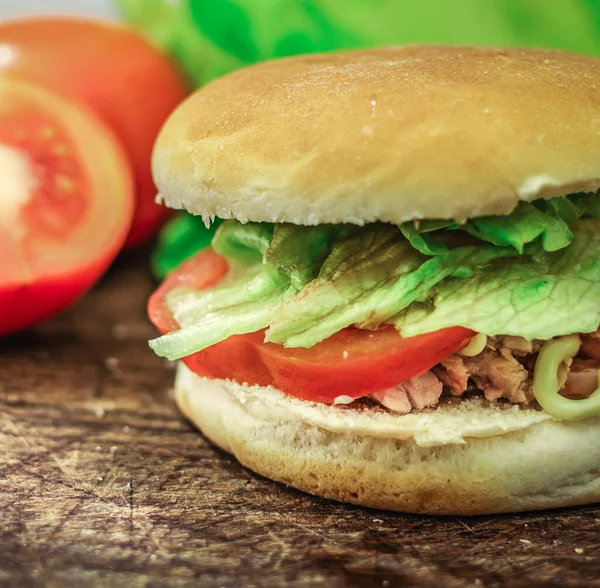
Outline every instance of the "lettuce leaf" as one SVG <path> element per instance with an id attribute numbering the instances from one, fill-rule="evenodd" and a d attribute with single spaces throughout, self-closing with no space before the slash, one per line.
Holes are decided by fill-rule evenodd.
<path id="1" fill-rule="evenodd" d="M 376 225 L 335 243 L 330 255 L 324 263 L 318 277 L 307 286 L 300 294 L 278 308 L 265 340 L 296 347 L 308 347 L 347 326 L 366 318 L 374 298 L 402 275 L 417 268 L 425 258 L 409 246 L 398 230 L 392 226 Z"/>
<path id="2" fill-rule="evenodd" d="M 260 263 L 265 257 L 273 237 L 274 225 L 267 223 L 252 223 L 244 224 L 234 220 L 223 223 L 215 235 L 212 245 L 213 249 L 219 254 L 234 262 L 246 264 Z"/>
<path id="3" fill-rule="evenodd" d="M 233 267 L 229 277 L 213 288 L 201 292 L 178 287 L 167 294 L 166 301 L 176 321 L 182 328 L 150 342 L 157 355 L 175 359 L 197 352 L 232 335 L 252 332 L 268 327 L 276 310 L 284 299 L 297 293 L 316 277 L 323 262 L 329 254 L 335 238 L 355 229 L 326 225 L 314 227 L 296 227 L 284 224 L 253 223 L 243 224 L 237 221 L 228 221 L 219 228 L 213 240 L 213 247 L 218 253 L 227 257 Z"/>
<path id="4" fill-rule="evenodd" d="M 244 224 L 234 220 L 224 223 L 215 235 L 212 245 L 216 252 L 234 262 L 245 264 L 263 263 L 275 268 L 287 276 L 292 287 L 299 290 L 316 277 L 323 262 L 328 255 L 335 240 L 352 231 L 357 231 L 356 227 L 328 225 L 310 226 L 298 226 L 289 224 L 251 223 Z"/>
<path id="5" fill-rule="evenodd" d="M 442 220 L 427 220 L 423 221 L 408 222 L 399 226 L 400 231 L 415 249 L 425 255 L 433 256 L 446 254 L 449 249 L 443 242 L 436 240 L 435 236 L 429 234 L 443 229 L 452 230 L 457 229 L 459 225 L 452 221 Z"/>
<path id="6" fill-rule="evenodd" d="M 318 278 L 309 284 L 298 296 L 288 299 L 276 310 L 265 340 L 291 347 L 310 347 L 350 325 L 373 329 L 388 321 L 413 302 L 424 299 L 436 284 L 451 275 L 470 275 L 478 268 L 497 258 L 515 255 L 510 249 L 493 247 L 463 247 L 429 260 L 410 247 L 396 228 L 379 225 L 363 231 L 358 235 L 338 242 L 323 267 Z"/>
<path id="7" fill-rule="evenodd" d="M 561 218 L 540 211 L 533 204 L 521 202 L 513 213 L 505 217 L 499 216 L 489 216 L 473 219 L 468 225 L 467 231 L 473 236 L 485 241 L 501 246 L 510 246 L 520 253 L 522 253 L 526 245 L 534 242 L 540 237 L 543 248 L 547 251 L 554 251 L 567 246 L 572 241 L 572 234 L 567 223 Z"/>
<path id="8" fill-rule="evenodd" d="M 554 250 L 570 242 L 570 231 L 561 224 L 554 226 L 555 217 L 569 224 L 582 217 L 600 217 L 600 199 L 594 194 L 577 194 L 566 198 L 556 198 L 546 201 L 536 201 L 533 206 L 519 207 L 513 214 L 502 217 L 485 217 L 485 220 L 470 221 L 463 225 L 447 220 L 430 220 L 403 224 L 399 228 L 415 249 L 427 256 L 443 255 L 450 249 L 447 243 L 448 231 L 465 232 L 491 243 L 502 245 L 510 244 L 521 252 L 526 243 L 544 234 L 546 249 Z M 225 256 L 241 262 L 248 261 L 243 254 L 244 249 L 256 261 L 263 257 L 267 263 L 279 264 L 281 268 L 290 273 L 296 289 L 300 289 L 301 285 L 314 277 L 334 241 L 360 229 L 346 225 L 309 227 L 302 227 L 286 224 L 265 224 L 257 231 L 267 231 L 263 236 L 263 247 L 252 253 L 254 245 L 248 242 L 252 235 L 236 236 L 240 232 L 248 232 L 256 236 L 256 228 L 253 224 L 243 225 L 236 221 L 231 221 L 216 239 L 216 248 Z M 152 256 L 152 271 L 161 280 L 182 262 L 201 250 L 210 246 L 216 230 L 223 222 L 217 218 L 208 229 L 200 217 L 184 214 L 177 216 L 168 223 L 161 233 L 158 245 Z M 266 256 L 266 248 L 272 239 L 275 244 L 275 249 L 281 257 L 279 261 L 270 253 Z M 226 243 L 230 238 L 237 239 L 237 243 Z M 532 226 L 525 226 L 530 219 Z M 236 254 L 235 248 L 241 249 Z"/>
<path id="9" fill-rule="evenodd" d="M 254 332 L 267 327 L 275 310 L 281 301 L 281 296 L 276 293 L 254 302 L 248 301 L 241 304 L 222 309 L 218 312 L 209 312 L 203 315 L 201 320 L 197 320 L 181 329 L 150 341 L 150 346 L 157 355 L 173 360 L 183 358 L 224 340 L 233 335 Z"/>
<path id="10" fill-rule="evenodd" d="M 463 224 L 450 221 L 431 220 L 408 222 L 399 227 L 401 231 L 415 249 L 426 255 L 444 255 L 449 249 L 444 240 L 448 238 L 447 231 L 460 231 L 478 239 L 499 246 L 509 246 L 522 253 L 526 245 L 539 241 L 546 251 L 555 251 L 567 246 L 572 241 L 572 234 L 568 226 L 581 217 L 598 217 L 600 210 L 600 199 L 595 195 L 579 195 L 557 198 L 545 201 L 539 200 L 533 203 L 521 202 L 511 214 L 500 216 L 488 216 L 472 219 Z"/>
<path id="11" fill-rule="evenodd" d="M 288 276 L 291 288 L 298 292 L 310 282 L 316 278 L 323 263 L 329 255 L 336 240 L 357 229 L 349 226 L 322 225 L 309 227 L 292 225 L 287 223 L 274 225 L 273 237 L 270 245 L 264 257 L 264 262 L 273 266 Z"/>
<path id="12" fill-rule="evenodd" d="M 569 247 L 550 253 L 536 245 L 532 255 L 508 260 L 501 260 L 466 279 L 449 279 L 439 284 L 431 292 L 428 302 L 412 306 L 398 316 L 393 324 L 407 337 L 452 326 L 461 325 L 489 335 L 501 334 L 522 336 L 528 339 L 545 339 L 576 332 L 590 332 L 596 330 L 600 322 L 600 224 L 593 220 L 581 220 L 573 226 L 573 241 Z"/>
<path id="13" fill-rule="evenodd" d="M 478 224 L 478 229 L 502 245 L 479 241 L 474 245 L 449 246 L 434 255 L 420 252 L 401 230 L 392 225 L 376 224 L 361 227 L 324 225 L 315 227 L 227 221 L 217 231 L 212 246 L 229 259 L 233 268 L 230 276 L 213 289 L 197 292 L 177 288 L 167 295 L 167 303 L 182 329 L 150 342 L 157 353 L 173 360 L 198 351 L 232 335 L 267 329 L 265 340 L 291 347 L 310 347 L 349 325 L 371 330 L 385 323 L 395 325 L 406 337 L 458 325 L 489 335 L 504 334 L 543 339 L 574 332 L 593 332 L 600 322 L 600 222 L 590 219 L 576 221 L 568 230 L 569 244 L 561 227 L 554 235 L 550 221 L 523 223 L 522 217 L 541 219 L 527 210 L 502 225 L 502 217 Z M 594 215 L 598 198 L 579 197 L 563 202 L 536 203 L 549 218 L 575 218 Z M 443 225 L 437 222 L 435 230 L 411 237 L 428 238 Z M 558 243 L 564 245 L 556 251 L 548 251 Z M 520 238 L 518 248 L 510 235 Z"/>
<path id="14" fill-rule="evenodd" d="M 208 316 L 224 312 L 230 309 L 236 308 L 236 312 L 243 313 L 244 309 L 242 305 L 258 303 L 267 299 L 278 293 L 282 293 L 288 288 L 288 282 L 283 274 L 268 265 L 257 264 L 246 269 L 241 275 L 231 277 L 213 288 L 200 291 L 195 291 L 183 288 L 177 288 L 169 292 L 166 297 L 166 301 L 176 321 L 183 327 L 193 326 Z"/>

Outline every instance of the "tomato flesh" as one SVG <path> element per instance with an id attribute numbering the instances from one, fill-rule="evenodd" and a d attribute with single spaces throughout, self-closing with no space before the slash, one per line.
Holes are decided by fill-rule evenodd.
<path id="1" fill-rule="evenodd" d="M 151 176 L 150 161 L 153 144 L 157 134 L 169 114 L 188 95 L 188 87 L 166 56 L 153 47 L 132 30 L 122 26 L 96 21 L 64 17 L 38 17 L 4 22 L 0 26 L 0 39 L 4 53 L 10 57 L 0 61 L 0 71 L 41 84 L 90 108 L 116 133 L 125 148 L 135 179 L 137 199 L 135 216 L 125 245 L 132 247 L 146 240 L 168 216 L 170 210 L 155 203 L 156 190 Z"/>
<path id="2" fill-rule="evenodd" d="M 9 119 L 3 119 L 0 124 L 0 144 L 12 147 L 28 159 L 34 176 L 33 181 L 34 186 L 28 203 L 21 208 L 21 218 L 29 233 L 39 238 L 54 239 L 61 238 L 80 222 L 86 213 L 89 202 L 89 188 L 87 175 L 80 161 L 73 157 L 75 149 L 71 139 L 65 132 L 58 121 L 49 114 L 29 111 L 12 113 Z"/>
<path id="3" fill-rule="evenodd" d="M 393 387 L 401 382 L 424 373 L 450 355 L 465 347 L 475 333 L 462 327 L 454 327 L 405 339 L 391 325 L 372 331 L 347 328 L 308 349 L 300 348 L 286 348 L 280 345 L 264 342 L 264 331 L 234 336 L 183 359 L 186 365 L 198 375 L 264 386 L 271 385 L 299 399 L 328 403 L 333 403 L 338 396 L 358 398 Z M 151 298 L 149 304 L 149 316 L 163 334 L 179 328 L 165 304 L 165 294 L 179 285 L 201 288 L 211 287 L 226 274 L 226 262 L 211 250 L 201 253 L 175 271 Z"/>
<path id="4" fill-rule="evenodd" d="M 38 86 L 3 77 L 0 81 L 0 166 L 5 190 L 0 206 L 0 336 L 31 326 L 63 309 L 93 284 L 113 260 L 124 242 L 132 218 L 134 199 L 131 172 L 120 146 L 108 129 L 89 112 Z"/>

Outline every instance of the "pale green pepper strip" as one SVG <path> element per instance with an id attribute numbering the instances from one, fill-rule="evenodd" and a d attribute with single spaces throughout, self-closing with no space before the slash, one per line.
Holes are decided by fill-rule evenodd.
<path id="1" fill-rule="evenodd" d="M 578 335 L 568 335 L 551 340 L 545 343 L 540 350 L 534 370 L 533 391 L 536 399 L 543 409 L 551 415 L 564 420 L 579 420 L 600 415 L 600 388 L 596 389 L 588 399 L 574 400 L 563 397 L 559 394 L 558 371 L 561 364 L 566 360 L 575 356 L 580 348 L 580 341 Z"/>

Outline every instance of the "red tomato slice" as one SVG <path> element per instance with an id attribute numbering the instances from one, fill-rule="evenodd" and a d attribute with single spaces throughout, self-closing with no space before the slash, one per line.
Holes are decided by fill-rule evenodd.
<path id="1" fill-rule="evenodd" d="M 265 386 L 270 385 L 301 399 L 330 403 L 340 395 L 358 398 L 393 387 L 403 381 L 424 373 L 447 357 L 466 346 L 475 333 L 462 327 L 454 327 L 410 338 L 402 338 L 395 328 L 388 326 L 372 331 L 347 328 L 309 349 L 288 348 L 272 343 L 264 343 L 264 331 L 243 335 L 237 335 L 184 359 L 185 363 L 197 374 L 211 378 L 232 379 L 238 382 Z M 149 316 L 163 334 L 178 328 L 165 303 L 165 293 L 179 286 L 205 288 L 215 284 L 225 275 L 227 268 L 224 260 L 212 251 L 202 252 L 173 272 L 149 301 Z"/>
<path id="2" fill-rule="evenodd" d="M 113 260 L 125 240 L 132 219 L 134 202 L 132 175 L 121 146 L 109 130 L 89 112 L 38 86 L 4 77 L 0 79 L 0 173 L 3 181 L 0 201 L 0 335 L 31 326 L 63 309 L 95 282 Z"/>
<path id="3" fill-rule="evenodd" d="M 117 134 L 128 154 L 135 175 L 137 198 L 136 212 L 126 246 L 133 247 L 148 238 L 169 214 L 168 208 L 155 204 L 156 191 L 151 177 L 150 166 L 151 150 L 158 131 L 169 114 L 187 94 L 187 87 L 168 59 L 130 29 L 102 22 L 70 18 L 43 17 L 8 21 L 0 24 L 0 43 L 2 47 L 1 71 L 34 81 L 84 104 L 91 109 Z"/>

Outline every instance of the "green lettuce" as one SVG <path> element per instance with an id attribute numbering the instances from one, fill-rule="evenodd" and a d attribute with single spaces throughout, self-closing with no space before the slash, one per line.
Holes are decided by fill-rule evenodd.
<path id="1" fill-rule="evenodd" d="M 458 325 L 489 335 L 504 334 L 543 339 L 574 332 L 593 332 L 600 322 L 600 223 L 588 217 L 597 215 L 598 196 L 577 196 L 534 203 L 508 216 L 476 219 L 469 230 L 445 221 L 430 221 L 430 232 L 411 233 L 402 228 L 379 223 L 360 227 L 345 225 L 325 225 L 307 227 L 284 224 L 224 222 L 213 237 L 213 248 L 230 261 L 230 275 L 214 288 L 199 292 L 177 287 L 167 295 L 167 305 L 182 328 L 150 343 L 157 353 L 173 360 L 194 353 L 230 336 L 266 328 L 265 340 L 291 347 L 310 347 L 350 325 L 372 330 L 383 324 L 394 324 L 406 337 Z M 462 230 L 472 242 L 466 245 L 452 240 Z M 421 245 L 423 237 L 431 238 L 432 248 Z"/>
<path id="2" fill-rule="evenodd" d="M 550 254 L 537 245 L 532 255 L 509 260 L 500 260 L 469 278 L 445 280 L 431 291 L 429 298 L 425 303 L 413 305 L 398 316 L 393 323 L 407 337 L 452 326 L 459 325 L 490 335 L 502 334 L 522 336 L 527 339 L 548 339 L 555 336 L 577 332 L 595 331 L 600 323 L 600 225 L 595 220 L 582 220 L 573 226 L 573 243 L 565 248 Z"/>
<path id="3" fill-rule="evenodd" d="M 452 275 L 470 275 L 494 259 L 515 255 L 509 248 L 489 247 L 461 247 L 436 258 L 428 259 L 413 249 L 395 227 L 376 225 L 350 238 L 339 241 L 324 264 L 318 277 L 297 296 L 282 303 L 275 313 L 265 340 L 291 347 L 310 347 L 350 325 L 373 329 L 388 321 L 413 302 L 424 300 L 436 284 Z"/>
<path id="4" fill-rule="evenodd" d="M 281 301 L 281 297 L 274 294 L 253 302 L 247 300 L 241 305 L 236 305 L 226 308 L 222 308 L 215 312 L 208 312 L 201 315 L 201 319 L 177 331 L 172 332 L 150 342 L 151 347 L 157 355 L 173 360 L 182 358 L 222 341 L 233 335 L 254 332 L 267 327 L 275 310 Z M 186 324 L 181 315 L 174 311 L 174 316 L 182 326 Z"/>
<path id="5" fill-rule="evenodd" d="M 223 224 L 215 235 L 212 245 L 214 250 L 219 254 L 235 262 L 248 265 L 263 262 L 272 240 L 274 231 L 274 225 L 269 223 L 253 223 L 243 224 L 237 221 L 230 221 Z"/>
<path id="6" fill-rule="evenodd" d="M 328 257 L 335 238 L 357 229 L 327 225 L 312 227 L 300 227 L 284 224 L 252 223 L 244 224 L 229 220 L 218 229 L 213 240 L 213 247 L 217 253 L 227 257 L 232 267 L 229 277 L 213 288 L 199 292 L 183 288 L 176 288 L 167 295 L 166 300 L 174 318 L 182 328 L 150 343 L 157 354 L 174 359 L 191 354 L 235 334 L 249 333 L 268 327 L 276 310 L 285 299 L 297 293 L 316 277 L 323 262 Z"/>
<path id="7" fill-rule="evenodd" d="M 234 263 L 251 264 L 260 264 L 272 267 L 287 277 L 288 285 L 298 291 L 316 277 L 324 261 L 328 256 L 335 240 L 358 228 L 332 225 L 306 226 L 298 226 L 289 224 L 251 223 L 243 224 L 238 221 L 233 220 L 224 223 L 215 235 L 212 245 L 214 250 Z"/>
<path id="8" fill-rule="evenodd" d="M 453 221 L 437 220 L 413 221 L 400 226 L 401 231 L 415 249 L 427 255 L 444 255 L 449 249 L 444 240 L 453 240 L 447 231 L 458 231 L 498 246 L 509 246 L 522 253 L 526 245 L 539 240 L 546 251 L 555 251 L 567 246 L 573 238 L 569 225 L 581 217 L 598 217 L 600 210 L 599 199 L 594 195 L 578 194 L 567 197 L 555 198 L 547 201 L 539 200 L 533 203 L 521 202 L 511 214 L 500 216 L 486 216 L 472 219 L 462 224 Z"/>

